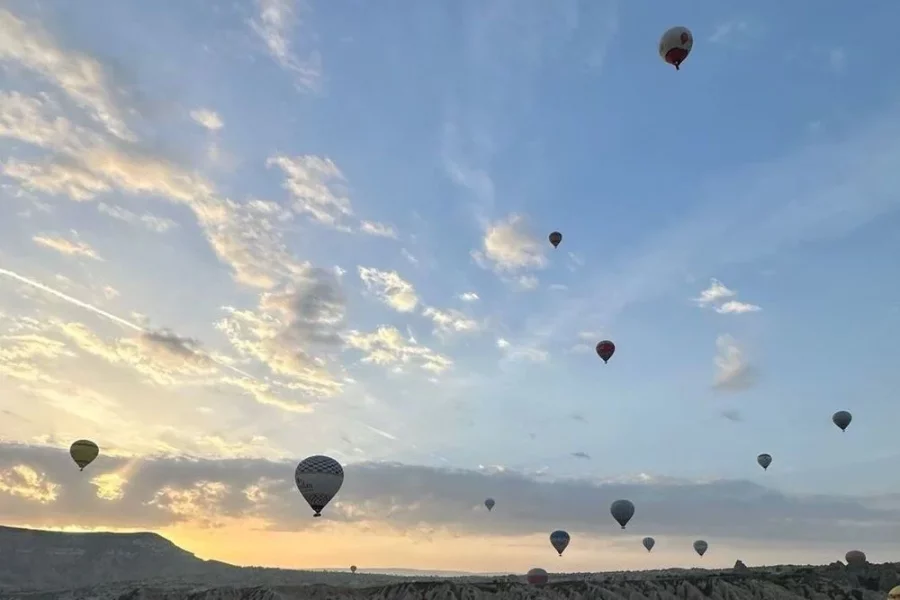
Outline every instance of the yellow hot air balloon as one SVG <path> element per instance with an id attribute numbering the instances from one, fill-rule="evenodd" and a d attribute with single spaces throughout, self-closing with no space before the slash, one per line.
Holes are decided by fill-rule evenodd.
<path id="1" fill-rule="evenodd" d="M 82 472 L 85 467 L 96 459 L 99 454 L 99 447 L 93 442 L 89 440 L 77 440 L 70 446 L 70 455 Z"/>
<path id="2" fill-rule="evenodd" d="M 888 599 L 891 600 L 900 600 L 900 585 L 898 585 L 891 589 L 888 594 Z"/>

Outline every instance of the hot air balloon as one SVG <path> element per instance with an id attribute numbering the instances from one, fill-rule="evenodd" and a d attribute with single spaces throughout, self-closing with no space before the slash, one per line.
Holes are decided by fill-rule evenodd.
<path id="1" fill-rule="evenodd" d="M 620 499 L 613 502 L 610 507 L 610 512 L 613 517 L 620 525 L 622 529 L 625 529 L 627 524 L 633 516 L 635 511 L 634 505 L 630 500 Z"/>
<path id="2" fill-rule="evenodd" d="M 532 585 L 542 585 L 547 583 L 549 579 L 549 575 L 544 569 L 540 568 L 531 568 L 527 573 L 526 578 L 528 583 Z"/>
<path id="3" fill-rule="evenodd" d="M 649 553 L 655 545 L 655 541 L 653 537 L 645 537 L 642 541 L 643 546 L 647 549 Z"/>
<path id="4" fill-rule="evenodd" d="M 706 541 L 702 540 L 696 540 L 693 544 L 694 550 L 702 557 L 708 549 L 708 545 Z"/>
<path id="5" fill-rule="evenodd" d="M 93 441 L 81 439 L 74 442 L 70 448 L 70 455 L 81 471 L 98 457 L 99 453 L 99 448 Z"/>
<path id="6" fill-rule="evenodd" d="M 328 504 L 341 488 L 344 477 L 343 469 L 339 463 L 332 458 L 320 455 L 315 455 L 307 458 L 300 462 L 295 471 L 295 482 L 299 490 L 314 512 L 314 517 L 320 517 L 323 509 Z"/>
<path id="7" fill-rule="evenodd" d="M 856 550 L 852 550 L 846 553 L 845 558 L 847 564 L 853 566 L 861 566 L 865 565 L 867 560 L 866 555 L 862 551 Z"/>
<path id="8" fill-rule="evenodd" d="M 351 571 L 351 573 L 355 574 L 357 570 L 357 566 L 355 565 L 351 565 L 350 569 Z"/>
<path id="9" fill-rule="evenodd" d="M 552 244 L 554 248 L 558 247 L 562 240 L 562 234 L 557 231 L 553 231 L 549 236 L 549 240 L 551 244 Z"/>
<path id="10" fill-rule="evenodd" d="M 847 411 L 841 411 L 835 412 L 832 418 L 833 423 L 843 431 L 848 427 L 852 420 L 852 415 Z"/>
<path id="11" fill-rule="evenodd" d="M 613 342 L 608 340 L 605 340 L 598 343 L 596 347 L 596 352 L 604 362 L 606 364 L 613 355 L 615 351 L 615 346 Z"/>
<path id="12" fill-rule="evenodd" d="M 570 536 L 566 531 L 560 530 L 553 531 L 550 536 L 550 540 L 551 544 L 561 557 L 570 541 Z"/>
<path id="13" fill-rule="evenodd" d="M 766 453 L 758 454 L 757 461 L 758 463 L 765 471 L 771 463 L 772 459 L 771 455 Z"/>
<path id="14" fill-rule="evenodd" d="M 495 505 L 495 501 L 494 499 L 489 497 L 484 501 L 484 505 L 486 506 L 490 512 Z"/>
<path id="15" fill-rule="evenodd" d="M 662 36 L 659 43 L 659 53 L 662 59 L 667 63 L 673 65 L 678 71 L 682 63 L 688 56 L 692 48 L 693 42 L 693 37 L 691 32 L 685 27 L 678 26 L 668 29 Z"/>
<path id="16" fill-rule="evenodd" d="M 888 596 L 888 600 L 900 600 L 900 585 L 894 587 L 889 591 Z"/>

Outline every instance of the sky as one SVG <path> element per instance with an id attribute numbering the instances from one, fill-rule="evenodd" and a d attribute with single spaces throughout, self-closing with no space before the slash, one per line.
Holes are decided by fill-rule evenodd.
<path id="1" fill-rule="evenodd" d="M 288 0 L 159 2 L 0 0 L 0 508 L 4 524 L 70 530 L 156 530 L 199 556 L 248 565 L 522 572 L 534 566 L 567 571 L 830 562 L 859 547 L 874 561 L 895 560 L 900 514 L 896 338 L 900 330 L 900 169 L 900 90 L 891 25 L 900 18 L 900 7 L 888 0 L 856 5 L 713 2 L 654 4 L 607 0 L 438 0 L 422 3 Z M 314 453 L 330 455 L 345 465 L 345 485 L 316 520 L 292 483 L 295 463 Z M 658 37 L 674 24 L 692 28 L 695 48 L 678 72 L 657 56 Z M 68 446 L 81 437 L 96 441 L 103 453 L 82 474 L 68 458 Z M 623 532 L 607 508 L 618 497 L 634 500 L 637 515 Z M 560 527 L 573 535 L 563 559 L 554 554 L 547 536 Z M 599 340 L 613 339 L 618 350 L 606 366 L 593 351 Z M 851 410 L 854 421 L 844 434 L 830 422 L 835 410 Z M 702 561 L 690 548 L 699 537 L 711 546 Z M 762 451 L 775 458 L 765 473 L 755 461 Z M 651 555 L 639 543 L 647 534 L 658 540 Z M 555 229 L 564 235 L 557 250 L 546 239 Z"/>

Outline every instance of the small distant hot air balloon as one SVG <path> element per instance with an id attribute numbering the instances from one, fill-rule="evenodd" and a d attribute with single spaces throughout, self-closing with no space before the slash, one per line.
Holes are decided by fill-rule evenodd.
<path id="1" fill-rule="evenodd" d="M 357 570 L 357 566 L 355 565 L 351 565 L 350 569 L 351 571 L 351 573 L 355 574 Z"/>
<path id="2" fill-rule="evenodd" d="M 615 352 L 615 344 L 611 341 L 607 340 L 603 340 L 597 344 L 596 351 L 599 357 L 604 361 L 605 365 Z"/>
<path id="3" fill-rule="evenodd" d="M 561 557 L 570 541 L 570 536 L 566 531 L 560 530 L 553 531 L 550 536 L 550 540 L 551 544 Z"/>
<path id="4" fill-rule="evenodd" d="M 490 512 L 495 505 L 495 501 L 494 499 L 489 497 L 484 501 L 484 505 L 486 506 Z"/>
<path id="5" fill-rule="evenodd" d="M 74 442 L 70 448 L 70 455 L 81 471 L 98 457 L 99 453 L 99 448 L 93 441 L 81 439 Z"/>
<path id="6" fill-rule="evenodd" d="M 549 581 L 549 577 L 548 572 L 541 568 L 532 568 L 527 572 L 526 579 L 529 584 L 534 585 L 541 585 L 545 584 Z"/>
<path id="7" fill-rule="evenodd" d="M 758 463 L 765 471 L 771 463 L 772 459 L 771 455 L 766 453 L 758 454 L 757 461 Z"/>
<path id="8" fill-rule="evenodd" d="M 665 62 L 674 66 L 676 70 L 680 70 L 680 66 L 687 57 L 691 51 L 693 43 L 693 37 L 691 31 L 684 27 L 679 26 L 668 29 L 662 36 L 659 43 L 659 53 Z"/>
<path id="9" fill-rule="evenodd" d="M 559 231 L 555 231 L 549 234 L 549 240 L 551 244 L 552 244 L 554 248 L 558 247 L 562 240 L 562 235 Z"/>
<path id="10" fill-rule="evenodd" d="M 344 477 L 343 469 L 337 461 L 327 456 L 316 455 L 307 458 L 299 463 L 295 471 L 295 482 L 297 487 L 314 512 L 314 517 L 320 517 L 323 509 L 328 504 L 341 488 Z"/>
<path id="11" fill-rule="evenodd" d="M 643 546 L 647 549 L 649 553 L 655 545 L 655 539 L 652 537 L 645 537 L 642 541 Z"/>
<path id="12" fill-rule="evenodd" d="M 853 566 L 862 566 L 866 564 L 867 557 L 862 551 L 856 550 L 852 550 L 846 553 L 845 558 L 847 564 Z"/>
<path id="13" fill-rule="evenodd" d="M 835 412 L 832 418 L 833 423 L 843 431 L 848 427 L 852 420 L 852 415 L 847 411 L 841 411 Z"/>
<path id="14" fill-rule="evenodd" d="M 635 512 L 635 506 L 631 501 L 624 499 L 620 499 L 613 502 L 610 507 L 610 512 L 613 517 L 620 525 L 622 529 L 625 529 L 627 524 L 633 516 Z"/>
<path id="15" fill-rule="evenodd" d="M 696 540 L 693 544 L 694 550 L 702 557 L 708 549 L 708 545 L 706 541 L 702 540 Z"/>

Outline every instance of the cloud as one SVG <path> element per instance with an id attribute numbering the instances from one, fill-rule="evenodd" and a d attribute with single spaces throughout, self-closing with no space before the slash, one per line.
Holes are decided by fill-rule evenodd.
<path id="1" fill-rule="evenodd" d="M 729 301 L 724 303 L 715 309 L 719 314 L 739 314 L 749 312 L 756 312 L 761 310 L 760 306 L 737 301 Z"/>
<path id="2" fill-rule="evenodd" d="M 726 419 L 733 422 L 742 422 L 743 420 L 742 414 L 736 409 L 725 409 L 720 412 L 721 416 Z"/>
<path id="3" fill-rule="evenodd" d="M 458 295 L 459 299 L 465 302 L 474 302 L 480 299 L 477 293 L 473 292 L 467 292 Z"/>
<path id="4" fill-rule="evenodd" d="M 587 453 L 582 451 L 577 451 L 579 452 L 574 452 L 570 454 L 575 458 L 591 460 L 591 456 Z"/>
<path id="5" fill-rule="evenodd" d="M 843 543 L 851 537 L 861 544 L 892 543 L 900 533 L 900 515 L 895 508 L 874 508 L 862 497 L 792 496 L 746 481 L 723 480 L 700 483 L 673 480 L 656 482 L 652 476 L 639 483 L 605 483 L 579 479 L 539 480 L 507 470 L 493 473 L 411 466 L 388 463 L 345 464 L 345 485 L 323 514 L 322 522 L 351 523 L 363 527 L 379 524 L 412 533 L 423 525 L 452 529 L 460 534 L 528 535 L 544 533 L 553 526 L 547 515 L 566 514 L 569 531 L 590 535 L 612 535 L 618 526 L 610 519 L 596 519 L 597 508 L 624 496 L 639 507 L 633 525 L 657 535 L 695 536 L 699 530 L 711 539 L 744 538 L 760 542 L 787 541 Z M 272 531 L 307 530 L 320 524 L 298 507 L 297 493 L 292 480 L 293 463 L 249 459 L 227 460 L 188 460 L 150 457 L 139 461 L 102 455 L 83 473 L 78 473 L 63 449 L 5 444 L 0 452 L 0 506 L 7 522 L 45 526 L 62 525 L 157 528 L 179 523 L 206 524 L 229 518 L 254 519 Z M 477 510 L 486 489 L 501 505 L 516 501 L 487 521 Z M 117 473 L 126 483 L 117 485 L 115 494 L 101 493 L 102 476 Z M 82 486 L 85 474 L 93 478 L 95 486 Z M 36 491 L 16 493 L 9 489 Z"/>
<path id="6" fill-rule="evenodd" d="M 117 206 L 112 206 L 100 201 L 97 205 L 98 211 L 120 221 L 135 225 L 140 225 L 151 231 L 158 233 L 164 233 L 177 226 L 176 222 L 170 219 L 159 217 L 149 214 L 137 214 L 124 208 Z"/>
<path id="7" fill-rule="evenodd" d="M 360 225 L 360 231 L 367 234 L 379 237 L 383 237 L 391 239 L 397 239 L 398 236 L 394 228 L 388 225 L 381 223 L 369 221 L 362 221 Z"/>
<path id="8" fill-rule="evenodd" d="M 732 337 L 728 334 L 719 336 L 716 340 L 717 356 L 713 359 L 716 370 L 713 387 L 720 390 L 735 391 L 745 390 L 752 387 L 757 383 L 759 375 L 757 371 L 747 360 L 743 352 Z"/>
<path id="9" fill-rule="evenodd" d="M 377 269 L 358 266 L 358 273 L 368 292 L 376 296 L 383 302 L 398 312 L 409 312 L 414 311 L 419 302 L 413 285 L 406 281 L 395 271 L 381 271 Z"/>
<path id="10" fill-rule="evenodd" d="M 455 309 L 441 310 L 433 307 L 429 307 L 424 310 L 422 315 L 432 320 L 435 326 L 435 332 L 441 334 L 464 333 L 473 333 L 480 330 L 480 324 L 463 313 Z"/>
<path id="11" fill-rule="evenodd" d="M 544 362 L 549 359 L 549 353 L 542 349 L 534 346 L 513 344 L 508 340 L 504 338 L 498 338 L 496 342 L 497 347 L 502 350 L 507 360 L 513 361 Z"/>
<path id="12" fill-rule="evenodd" d="M 400 331 L 393 327 L 385 326 L 380 326 L 374 332 L 366 333 L 354 330 L 349 331 L 345 339 L 349 347 L 361 350 L 364 354 L 363 362 L 389 367 L 402 368 L 408 364 L 412 364 L 426 371 L 437 374 L 444 372 L 451 367 L 453 363 L 451 359 L 417 343 L 413 340 L 404 338 Z"/>
<path id="13" fill-rule="evenodd" d="M 38 74 L 64 91 L 72 101 L 87 111 L 113 135 L 123 140 L 133 140 L 134 136 L 125 123 L 122 110 L 118 104 L 110 81 L 103 67 L 97 60 L 75 51 L 58 47 L 47 33 L 35 24 L 25 22 L 6 10 L 0 10 L 0 61 L 16 63 L 23 68 Z"/>
<path id="14" fill-rule="evenodd" d="M 512 272 L 523 269 L 534 268 L 543 268 L 547 263 L 544 245 L 541 240 L 529 231 L 524 216 L 512 214 L 505 219 L 491 224 L 485 233 L 482 244 L 482 250 L 472 250 L 472 256 L 480 266 L 493 269 L 498 272 Z"/>
<path id="15" fill-rule="evenodd" d="M 715 26 L 713 32 L 708 38 L 711 43 L 723 43 L 728 41 L 738 34 L 746 34 L 751 30 L 750 23 L 744 19 L 733 19 L 721 23 Z"/>
<path id="16" fill-rule="evenodd" d="M 190 116 L 194 121 L 203 127 L 211 131 L 216 131 L 223 128 L 224 124 L 218 113 L 212 110 L 204 108 L 201 108 L 190 111 Z"/>
<path id="17" fill-rule="evenodd" d="M 34 235 L 31 239 L 37 244 L 68 256 L 81 256 L 97 260 L 102 260 L 95 250 L 87 243 L 76 240 L 69 240 L 61 236 L 48 234 Z"/>
<path id="18" fill-rule="evenodd" d="M 305 2 L 301 5 L 298 0 L 255 0 L 258 11 L 256 18 L 251 20 L 251 27 L 264 43 L 270 55 L 280 66 L 291 73 L 299 89 L 310 91 L 318 91 L 321 87 L 322 72 L 320 55 L 316 52 L 311 52 L 306 58 L 300 58 L 296 53 L 291 42 L 293 32 L 301 22 L 297 14 L 300 9 L 308 11 L 309 8 Z"/>
<path id="19" fill-rule="evenodd" d="M 739 314 L 751 312 L 757 312 L 762 310 L 760 306 L 735 300 L 737 293 L 728 288 L 717 279 L 711 278 L 709 287 L 701 292 L 699 297 L 693 300 L 700 306 L 713 306 L 715 311 L 720 314 Z"/>
<path id="20" fill-rule="evenodd" d="M 344 176 L 333 161 L 329 159 L 310 155 L 291 157 L 281 155 L 268 158 L 267 165 L 280 167 L 286 177 L 283 187 L 290 192 L 293 199 L 292 209 L 299 214 L 305 213 L 318 223 L 334 227 L 338 227 L 344 219 L 353 215 L 352 204 L 341 186 L 345 183 Z"/>

